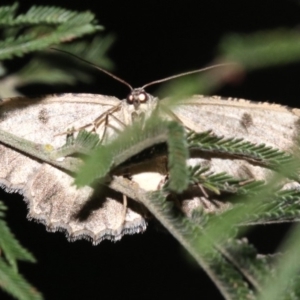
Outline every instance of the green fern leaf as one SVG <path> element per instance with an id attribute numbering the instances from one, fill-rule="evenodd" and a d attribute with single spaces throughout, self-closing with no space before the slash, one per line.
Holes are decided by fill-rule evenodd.
<path id="1" fill-rule="evenodd" d="M 189 155 L 186 140 L 184 128 L 176 122 L 171 122 L 168 126 L 168 138 L 167 142 L 168 146 L 168 167 L 170 178 L 168 184 L 168 188 L 172 191 L 180 193 L 185 190 L 188 186 L 189 181 L 188 176 L 189 171 L 186 162 Z"/>
<path id="2" fill-rule="evenodd" d="M 47 48 L 51 45 L 73 40 L 84 35 L 94 33 L 104 28 L 96 24 L 94 14 L 87 12 L 80 13 L 55 7 L 34 6 L 26 13 L 22 15 L 16 16 L 17 5 L 15 4 L 10 7 L 7 6 L 0 8 L 0 16 L 3 15 L 0 24 L 2 27 L 7 28 L 19 26 L 20 30 L 25 25 L 27 29 L 30 25 L 32 28 L 26 30 L 26 32 L 21 34 L 16 38 L 10 35 L 4 40 L 0 42 L 0 60 L 9 59 L 15 56 L 21 56 L 27 53 Z M 40 26 L 42 25 L 50 25 L 48 26 Z M 17 35 L 16 30 L 14 35 Z"/>
<path id="3" fill-rule="evenodd" d="M 2 255 L 0 258 L 0 288 L 4 289 L 4 290 L 18 299 L 22 300 L 37 299 L 42 299 L 42 297 L 33 287 L 29 285 L 26 281 L 17 271 L 17 260 L 21 260 L 31 262 L 35 262 L 34 258 L 26 249 L 22 247 L 12 234 L 5 222 L 2 218 L 4 217 L 4 212 L 6 208 L 2 202 L 0 202 L 0 248 Z"/>
<path id="4" fill-rule="evenodd" d="M 211 134 L 211 130 L 206 132 L 200 133 L 191 132 L 188 136 L 188 141 L 190 149 L 194 149 L 195 148 L 204 151 L 220 153 L 226 153 L 226 155 L 232 155 L 240 157 L 247 160 L 247 159 L 268 168 L 277 168 L 285 164 L 292 162 L 292 156 L 284 152 L 262 144 L 257 145 L 249 142 L 242 139 L 230 138 L 226 138 L 217 136 Z"/>
<path id="5" fill-rule="evenodd" d="M 20 300 L 38 300 L 42 299 L 42 297 L 40 293 L 36 291 L 33 287 L 28 284 L 25 279 L 12 268 L 6 264 L 4 260 L 0 257 L 0 287 L 6 291 L 8 293 Z"/>

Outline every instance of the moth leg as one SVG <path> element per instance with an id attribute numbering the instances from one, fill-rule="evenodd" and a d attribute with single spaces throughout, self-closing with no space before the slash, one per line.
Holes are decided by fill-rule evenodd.
<path id="1" fill-rule="evenodd" d="M 198 187 L 204 196 L 204 197 L 208 199 L 209 197 L 209 196 L 206 192 L 202 185 L 201 184 L 197 184 L 198 186 Z"/>
<path id="2" fill-rule="evenodd" d="M 79 131 L 87 128 L 91 126 L 92 127 L 91 132 L 96 132 L 96 130 L 104 121 L 105 125 L 107 121 L 107 116 L 114 112 L 116 108 L 117 107 L 114 107 L 103 113 L 92 122 L 78 128 L 73 131 Z"/>
<path id="3" fill-rule="evenodd" d="M 77 128 L 67 129 L 66 131 L 55 134 L 54 137 L 64 135 L 68 135 L 72 134 L 76 132 L 78 132 L 86 128 L 91 126 L 94 127 L 94 123 L 89 123 L 85 125 Z"/>
<path id="4" fill-rule="evenodd" d="M 255 178 L 250 178 L 248 179 L 247 179 L 241 182 L 239 182 L 239 185 L 242 186 L 252 182 L 255 181 Z"/>
<path id="5" fill-rule="evenodd" d="M 198 183 L 197 186 L 205 198 L 201 197 L 200 196 L 200 200 L 204 209 L 208 210 L 212 208 L 213 207 L 217 209 L 221 207 L 220 203 L 208 194 L 205 189 L 202 185 Z"/>
<path id="6" fill-rule="evenodd" d="M 99 142 L 99 144 L 102 144 L 105 138 L 107 131 L 107 129 L 108 127 L 112 129 L 117 132 L 120 132 L 120 129 L 119 129 L 111 124 L 110 125 L 109 118 L 109 117 L 113 118 L 116 121 L 123 127 L 127 126 L 120 120 L 111 113 L 107 113 L 105 116 L 104 120 L 100 120 L 102 121 L 97 124 L 94 124 L 94 128 L 96 128 L 100 126 L 103 121 L 104 121 L 104 130 Z"/>
<path id="7" fill-rule="evenodd" d="M 109 115 L 113 116 L 113 113 L 119 110 L 120 106 L 120 105 L 121 104 L 117 105 L 111 108 L 103 113 L 93 121 L 93 125 L 94 123 L 97 128 L 105 121 L 105 120 L 108 114 Z"/>
<path id="8" fill-rule="evenodd" d="M 108 120 L 109 114 L 106 114 L 105 117 L 104 124 L 104 128 L 103 133 L 100 139 L 99 144 L 102 144 L 106 135 L 108 126 L 109 126 L 109 118 Z M 96 124 L 94 125 L 95 127 L 96 129 Z M 99 123 L 98 127 L 100 125 Z"/>
<path id="9" fill-rule="evenodd" d="M 107 112 L 104 116 L 103 114 L 101 118 L 102 119 L 98 118 L 94 121 L 95 126 L 98 127 L 104 122 L 105 122 L 108 117 L 111 117 L 120 124 L 120 125 L 125 127 L 125 124 L 119 119 L 113 115 L 114 111 L 110 112 Z"/>
<path id="10" fill-rule="evenodd" d="M 122 227 L 124 225 L 127 211 L 127 196 L 123 194 L 123 209 L 122 213 L 121 222 L 120 226 Z"/>

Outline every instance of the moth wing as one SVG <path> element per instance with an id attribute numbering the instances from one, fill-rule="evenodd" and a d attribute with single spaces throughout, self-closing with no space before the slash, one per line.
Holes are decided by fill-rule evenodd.
<path id="1" fill-rule="evenodd" d="M 265 103 L 257 103 L 242 99 L 224 99 L 217 97 L 194 96 L 188 99 L 185 99 L 176 106 L 172 106 L 172 102 L 168 103 L 169 99 L 161 100 L 164 108 L 172 107 L 172 114 L 168 114 L 168 117 L 176 117 L 184 126 L 197 132 L 201 132 L 211 130 L 213 134 L 227 138 L 242 138 L 247 141 L 257 144 L 262 144 L 285 151 L 289 152 L 292 148 L 297 138 L 298 134 L 300 110 L 287 108 L 280 105 Z M 209 167 L 210 171 L 217 173 L 225 172 L 237 178 L 246 179 L 264 180 L 273 173 L 266 169 L 242 159 L 227 158 L 223 155 L 219 153 L 212 153 L 203 158 L 203 153 L 193 153 L 187 163 L 192 166 L 201 164 L 204 167 Z M 198 187 L 191 187 L 176 199 L 180 200 L 182 209 L 186 215 L 191 216 L 191 213 L 195 208 L 200 207 L 208 212 L 213 212 L 226 210 L 231 204 L 218 201 L 218 199 L 207 199 L 199 189 Z M 131 177 L 141 186 L 145 189 L 149 186 L 150 178 L 153 174 L 142 173 Z M 152 190 L 158 188 L 158 183 L 163 181 L 164 175 L 159 172 L 160 166 L 157 164 L 155 175 L 157 179 Z M 152 168 L 154 171 L 155 165 L 153 162 Z"/>
<path id="2" fill-rule="evenodd" d="M 183 100 L 176 106 L 172 108 L 172 112 L 181 123 L 188 128 L 197 132 L 201 132 L 211 130 L 213 134 L 227 138 L 240 138 L 255 144 L 262 144 L 288 152 L 293 150 L 294 143 L 298 140 L 299 133 L 300 115 L 300 110 L 285 107 L 277 104 L 261 103 L 257 103 L 242 99 L 223 99 L 218 97 L 194 96 L 190 98 Z M 220 153 L 211 153 L 205 157 L 201 157 L 201 153 L 197 153 L 189 159 L 188 164 L 193 166 L 200 164 L 215 173 L 225 172 L 237 178 L 244 179 L 249 179 L 264 180 L 273 174 L 271 171 L 256 165 L 252 164 L 248 161 L 241 159 L 227 158 Z M 190 188 L 187 195 L 183 196 L 182 203 L 182 208 L 188 216 L 194 208 L 200 206 L 208 211 L 218 211 L 228 208 L 228 203 L 220 203 L 216 206 L 212 205 L 214 201 L 209 201 L 198 189 L 194 194 Z M 299 184 L 293 182 L 293 186 L 299 187 Z M 166 105 L 168 101 L 166 98 Z"/>
<path id="3" fill-rule="evenodd" d="M 174 109 L 174 112 L 184 125 L 197 132 L 211 130 L 216 135 L 229 137 L 242 138 L 253 143 L 259 144 L 263 143 L 269 146 L 277 148 L 281 150 L 289 150 L 292 146 L 299 134 L 300 114 L 300 110 L 289 108 L 276 104 L 272 104 L 265 102 L 261 103 L 257 103 L 242 99 L 223 99 L 220 97 L 195 96 L 183 101 Z"/>
<path id="4" fill-rule="evenodd" d="M 140 212 L 130 207 L 130 203 L 124 220 L 123 206 L 119 195 L 115 194 L 111 191 L 107 191 L 99 196 L 90 186 L 79 189 L 72 185 L 73 179 L 70 175 L 54 167 L 26 155 L 3 144 L 0 137 L 0 184 L 7 192 L 18 192 L 24 195 L 24 199 L 28 202 L 29 212 L 28 216 L 42 222 L 52 231 L 63 229 L 67 230 L 70 239 L 85 238 L 91 239 L 95 245 L 103 239 L 119 240 L 126 233 L 132 233 L 144 231 L 146 227 L 146 223 Z M 120 103 L 117 98 L 99 95 L 85 94 L 64 94 L 47 96 L 33 99 L 23 97 L 4 99 L 0 104 L 0 129 L 39 144 L 49 144 L 55 148 L 63 146 L 66 141 L 66 135 L 61 133 L 71 128 L 77 128 L 93 122 L 95 119 Z M 115 120 L 118 119 L 122 122 L 124 117 L 121 111 L 116 111 L 111 121 L 116 128 L 121 123 Z M 104 128 L 104 123 L 97 128 L 97 134 L 102 135 Z M 116 132 L 108 128 L 112 135 Z M 80 215 L 84 211 L 84 216 Z"/>

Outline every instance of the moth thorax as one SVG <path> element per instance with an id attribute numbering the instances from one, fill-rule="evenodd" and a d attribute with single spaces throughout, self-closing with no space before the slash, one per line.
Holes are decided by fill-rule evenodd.
<path id="1" fill-rule="evenodd" d="M 146 103 L 149 99 L 149 95 L 141 88 L 136 88 L 138 89 L 133 89 L 129 95 L 127 97 L 127 103 L 129 104 L 133 104 L 135 109 L 137 110 L 139 107 L 141 103 Z"/>

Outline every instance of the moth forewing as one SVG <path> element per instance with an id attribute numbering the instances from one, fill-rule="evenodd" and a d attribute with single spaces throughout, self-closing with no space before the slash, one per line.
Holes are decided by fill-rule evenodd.
<path id="1" fill-rule="evenodd" d="M 211 130 L 214 135 L 230 138 L 239 138 L 257 145 L 264 144 L 273 148 L 288 152 L 292 152 L 299 135 L 299 125 L 300 109 L 290 109 L 280 105 L 265 103 L 257 103 L 241 99 L 223 99 L 220 97 L 195 96 L 183 101 L 173 108 L 172 111 L 181 122 L 188 128 L 197 132 L 201 132 Z M 226 172 L 238 178 L 251 178 L 261 180 L 265 180 L 271 171 L 237 157 L 228 159 L 218 153 L 210 155 L 209 159 L 194 158 L 189 160 L 189 163 L 193 165 L 199 163 L 206 164 L 214 172 Z"/>
<path id="2" fill-rule="evenodd" d="M 293 145 L 299 135 L 300 109 L 290 109 L 277 104 L 263 103 L 257 103 L 242 99 L 223 99 L 219 97 L 194 96 L 193 98 L 187 99 L 174 108 L 174 112 L 181 121 L 193 130 L 197 132 L 212 130 L 216 135 L 227 136 L 238 138 L 242 138 L 256 144 L 263 144 L 282 150 L 289 150 Z"/>
<path id="3" fill-rule="evenodd" d="M 40 168 L 33 173 L 29 181 L 24 188 L 24 195 L 28 202 L 29 208 L 29 218 L 33 218 L 39 220 L 45 224 L 50 231 L 55 231 L 63 229 L 67 231 L 69 239 L 74 240 L 81 238 L 86 238 L 91 240 L 95 245 L 105 239 L 109 239 L 115 241 L 119 240 L 125 233 L 129 234 L 141 232 L 146 229 L 146 223 L 142 216 L 142 210 L 138 211 L 135 206 L 134 211 L 129 204 L 124 218 L 124 209 L 121 197 L 118 193 L 108 189 L 103 189 L 98 192 L 89 187 L 84 187 L 78 190 L 73 184 L 73 178 L 57 169 L 44 163 Z"/>
<path id="4" fill-rule="evenodd" d="M 143 213 L 137 208 L 132 209 L 132 203 L 129 203 L 124 221 L 124 208 L 119 194 L 106 189 L 101 195 L 96 194 L 92 188 L 88 187 L 77 189 L 73 184 L 73 177 L 66 173 L 35 158 L 24 155 L 21 149 L 14 149 L 14 147 L 3 144 L 0 136 L 0 184 L 7 192 L 18 192 L 24 195 L 29 207 L 29 218 L 34 218 L 44 223 L 48 229 L 53 231 L 63 229 L 67 230 L 70 239 L 89 238 L 96 244 L 103 239 L 119 240 L 125 233 L 129 234 L 144 231 L 146 227 L 146 223 L 143 217 Z M 117 98 L 99 95 L 85 94 L 64 94 L 62 95 L 50 95 L 34 99 L 21 97 L 2 100 L 0 107 L 0 129 L 38 144 L 48 145 L 48 149 L 58 149 L 66 143 L 66 135 L 59 134 L 71 128 L 79 128 L 88 124 L 92 124 L 101 114 L 105 115 L 107 111 L 121 103 Z M 113 127 L 119 127 L 125 120 L 121 110 L 113 111 L 115 118 L 120 118 L 121 122 L 114 119 L 109 120 L 114 126 L 108 127 L 107 134 L 112 135 L 117 133 Z M 105 125 L 101 123 L 96 129 L 100 137 L 103 133 Z"/>

